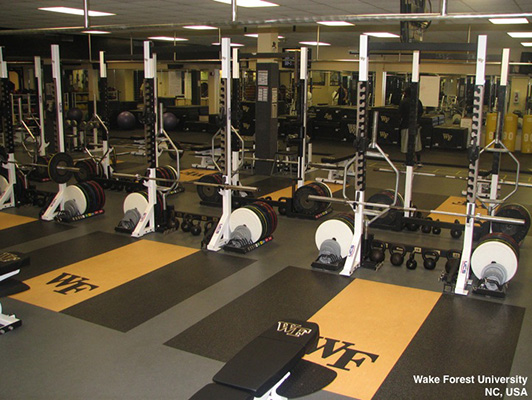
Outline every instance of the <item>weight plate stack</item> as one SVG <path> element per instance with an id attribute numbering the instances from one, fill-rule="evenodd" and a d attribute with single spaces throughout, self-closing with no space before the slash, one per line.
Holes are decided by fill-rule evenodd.
<path id="1" fill-rule="evenodd" d="M 342 257 L 347 257 L 349 248 L 354 234 L 354 215 L 343 213 L 323 222 L 316 231 L 315 238 L 315 242 L 318 249 L 320 249 L 322 244 L 327 240 L 334 240 L 340 245 Z"/>
<path id="2" fill-rule="evenodd" d="M 389 205 L 393 204 L 394 199 L 395 195 L 395 191 L 391 189 L 387 189 L 370 196 L 367 202 L 370 203 L 374 203 L 378 204 Z M 396 219 L 398 214 L 398 210 L 391 210 L 379 218 L 379 222 L 385 225 L 393 225 Z M 397 197 L 397 207 L 403 207 L 404 203 L 402 196 L 398 192 Z M 367 206 L 368 209 L 373 209 L 377 211 L 383 210 L 381 208 L 375 207 Z"/>
<path id="3" fill-rule="evenodd" d="M 261 202 L 259 201 L 239 208 L 233 211 L 229 220 L 230 231 L 233 232 L 240 226 L 246 226 L 249 230 L 251 234 L 251 240 L 255 243 L 263 239 L 272 235 L 276 228 L 278 221 L 277 216 L 273 208 L 265 202 Z"/>
<path id="4" fill-rule="evenodd" d="M 519 204 L 507 204 L 498 208 L 495 215 L 501 217 L 520 219 L 525 221 L 524 225 L 511 224 L 507 223 L 493 222 L 492 227 L 493 232 L 501 232 L 510 236 L 519 244 L 521 244 L 525 238 L 530 228 L 531 220 L 531 216 L 527 208 Z"/>
<path id="5" fill-rule="evenodd" d="M 139 192 L 134 192 L 129 194 L 124 201 L 123 208 L 124 215 L 128 210 L 136 209 L 140 212 L 141 216 L 147 208 L 148 204 L 148 195 L 147 191 L 143 191 Z M 157 192 L 157 201 L 154 210 L 156 222 L 160 221 L 160 219 L 163 214 L 163 199 L 161 194 Z"/>
<path id="6" fill-rule="evenodd" d="M 68 153 L 60 152 L 53 155 L 50 160 L 48 164 L 48 174 L 53 181 L 60 184 L 66 183 L 72 178 L 73 172 L 69 170 L 63 169 L 60 167 L 73 167 L 73 161 L 72 157 Z"/>
<path id="7" fill-rule="evenodd" d="M 83 188 L 78 185 L 68 185 L 64 191 L 64 201 L 66 202 L 72 200 L 74 201 L 80 214 L 84 214 L 86 212 L 88 205 L 88 197 L 86 192 Z"/>
<path id="8" fill-rule="evenodd" d="M 516 272 L 518 267 L 519 253 L 519 245 L 512 237 L 501 232 L 495 232 L 486 235 L 481 238 L 471 256 L 471 267 L 474 274 L 481 279 L 485 277 L 485 271 L 489 268 L 497 267 L 504 270 L 505 282 L 500 283 L 504 283 L 512 279 Z"/>
<path id="9" fill-rule="evenodd" d="M 208 203 L 222 203 L 222 197 L 218 190 L 221 190 L 217 187 L 211 186 L 201 186 L 197 185 L 197 192 L 201 200 Z M 199 182 L 211 183 L 216 184 L 223 184 L 223 178 L 222 174 L 217 173 L 215 174 L 205 175 L 199 179 Z"/>
<path id="10" fill-rule="evenodd" d="M 74 173 L 74 176 L 77 182 L 84 182 L 93 178 L 96 174 L 96 163 L 91 159 L 89 160 L 82 160 L 75 163 L 74 167 L 79 169 L 79 171 Z"/>
<path id="11" fill-rule="evenodd" d="M 309 184 L 308 184 L 301 187 L 294 192 L 293 204 L 295 211 L 301 214 L 310 215 L 315 215 L 320 213 L 327 209 L 330 203 L 326 202 L 311 200 L 307 197 L 310 195 L 326 197 L 332 197 L 332 193 L 328 186 L 321 182 L 314 182 Z"/>

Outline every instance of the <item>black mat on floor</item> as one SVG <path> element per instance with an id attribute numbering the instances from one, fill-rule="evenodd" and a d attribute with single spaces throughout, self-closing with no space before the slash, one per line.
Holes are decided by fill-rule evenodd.
<path id="1" fill-rule="evenodd" d="M 16 275 L 15 278 L 9 278 L 5 280 L 0 282 L 0 298 L 9 296 L 28 290 L 29 286 L 18 280 L 18 275 Z"/>
<path id="2" fill-rule="evenodd" d="M 131 243 L 137 240 L 127 236 L 102 232 L 94 232 L 87 235 L 62 242 L 42 248 L 26 254 L 30 257 L 31 265 L 22 269 L 17 278 L 21 280 L 26 280 L 34 277 L 74 263 L 103 253 Z"/>
<path id="3" fill-rule="evenodd" d="M 36 221 L 30 222 L 5 229 L 0 230 L 0 248 L 6 248 L 10 247 L 54 234 L 62 232 L 74 228 L 74 225 L 66 225 L 53 222 L 47 222 L 38 220 Z"/>
<path id="4" fill-rule="evenodd" d="M 120 331 L 124 333 L 141 324 L 194 295 L 254 262 L 252 259 L 212 253 L 198 252 L 170 264 L 109 291 L 62 311 L 63 313 Z"/>
<path id="5" fill-rule="evenodd" d="M 268 328 L 275 321 L 285 318 L 292 319 L 307 320 L 353 280 L 338 275 L 292 267 L 287 267 L 267 280 L 170 340 L 165 345 L 213 359 L 226 362 L 230 359 L 248 343 Z"/>
<path id="6" fill-rule="evenodd" d="M 505 377 L 509 376 L 525 310 L 524 308 L 499 304 L 481 300 L 450 295 L 444 295 L 440 299 L 414 338 L 377 392 L 373 399 L 479 399 L 486 398 L 485 388 L 500 387 L 500 393 L 504 393 L 504 385 L 479 383 L 479 377 Z M 445 375 L 456 377 L 473 377 L 475 383 L 442 383 Z M 439 377 L 441 381 L 437 384 L 414 383 L 415 375 Z"/>

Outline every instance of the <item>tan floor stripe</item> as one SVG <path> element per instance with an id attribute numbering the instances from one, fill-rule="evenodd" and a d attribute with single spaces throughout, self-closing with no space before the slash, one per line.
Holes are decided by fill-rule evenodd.
<path id="1" fill-rule="evenodd" d="M 33 218 L 5 213 L 1 212 L 0 215 L 0 230 L 7 229 L 16 226 L 24 224 L 35 221 L 37 221 L 37 219 Z"/>
<path id="2" fill-rule="evenodd" d="M 318 346 L 318 350 L 304 357 L 309 360 L 325 366 L 332 367 L 338 374 L 337 378 L 324 390 L 359 399 L 371 399 L 387 376 L 433 308 L 440 297 L 438 293 L 357 279 L 308 320 L 319 324 L 321 337 Z"/>
<path id="3" fill-rule="evenodd" d="M 25 281 L 30 286 L 30 290 L 11 296 L 15 299 L 55 311 L 60 311 L 121 285 L 198 251 L 195 249 L 174 245 L 145 240 L 136 242 L 82 261 L 61 268 Z M 32 260 L 33 263 L 39 260 Z"/>
<path id="4" fill-rule="evenodd" d="M 455 196 L 451 196 L 435 209 L 441 211 L 460 213 L 466 213 L 466 199 L 463 197 Z M 439 220 L 443 222 L 449 222 L 454 223 L 456 219 L 462 224 L 466 223 L 465 222 L 465 217 L 450 216 L 446 215 L 438 214 L 433 213 L 428 216 L 434 220 Z M 481 206 L 481 202 L 477 201 L 476 213 L 479 213 L 483 215 L 487 215 L 487 210 Z"/>
<path id="5" fill-rule="evenodd" d="M 208 169 L 204 169 L 188 168 L 190 169 L 181 170 L 180 173 L 180 181 L 188 182 L 197 180 L 206 175 L 209 175 L 214 174 L 218 172 L 217 170 Z"/>

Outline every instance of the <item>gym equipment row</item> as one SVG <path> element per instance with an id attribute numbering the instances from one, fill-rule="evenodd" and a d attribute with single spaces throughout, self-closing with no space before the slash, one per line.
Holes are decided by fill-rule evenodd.
<path id="1" fill-rule="evenodd" d="M 105 193 L 102 187 L 95 181 L 86 181 L 84 182 L 67 186 L 64 190 L 64 202 L 63 209 L 56 214 L 55 220 L 62 222 L 70 222 L 77 221 L 99 215 L 104 213 L 103 207 L 105 203 Z"/>

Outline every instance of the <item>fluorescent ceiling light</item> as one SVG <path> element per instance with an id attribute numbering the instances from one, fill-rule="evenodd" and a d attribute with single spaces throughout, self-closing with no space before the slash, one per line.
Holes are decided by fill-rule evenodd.
<path id="1" fill-rule="evenodd" d="M 370 36 L 381 38 L 398 38 L 399 36 L 399 35 L 387 32 L 366 32 L 363 34 Z"/>
<path id="2" fill-rule="evenodd" d="M 84 16 L 84 10 L 82 9 L 66 7 L 41 7 L 43 8 L 39 8 L 39 10 L 61 13 Z M 117 14 L 104 12 L 90 10 L 89 9 L 88 14 L 90 17 L 109 16 L 115 15 Z"/>
<path id="3" fill-rule="evenodd" d="M 270 7 L 279 6 L 279 4 L 274 3 L 262 0 L 237 0 L 237 6 L 240 7 Z M 230 0 L 213 0 L 219 2 L 226 4 L 232 4 Z"/>
<path id="4" fill-rule="evenodd" d="M 493 18 L 489 19 L 490 22 L 494 24 L 528 24 L 528 20 L 527 19 L 523 17 L 524 18 Z"/>
<path id="5" fill-rule="evenodd" d="M 173 37 L 165 36 L 153 36 L 147 38 L 153 40 L 168 41 L 188 41 L 188 39 L 184 38 Z"/>
<path id="6" fill-rule="evenodd" d="M 532 47 L 532 42 L 521 42 L 521 45 L 525 47 Z"/>
<path id="7" fill-rule="evenodd" d="M 186 29 L 199 30 L 214 30 L 219 28 L 211 26 L 203 25 L 190 25 L 188 26 L 187 26 L 182 27 Z"/>
<path id="8" fill-rule="evenodd" d="M 258 38 L 259 34 L 257 33 L 247 33 L 249 34 L 244 34 L 244 36 L 249 37 Z M 281 35 L 278 35 L 278 39 L 284 39 L 285 37 Z"/>
<path id="9" fill-rule="evenodd" d="M 323 42 L 309 41 L 303 41 L 298 43 L 311 46 L 330 46 L 330 43 Z"/>
<path id="10" fill-rule="evenodd" d="M 110 32 L 108 31 L 92 30 L 85 30 L 87 31 L 82 31 L 82 33 L 89 34 L 110 34 Z"/>
<path id="11" fill-rule="evenodd" d="M 245 44 L 235 43 L 231 43 L 231 47 L 243 47 L 244 45 Z M 210 43 L 215 46 L 219 46 L 221 44 L 218 42 L 214 42 L 216 43 Z"/>
<path id="12" fill-rule="evenodd" d="M 513 38 L 532 38 L 532 32 L 508 32 L 508 35 L 512 37 Z"/>
<path id="13" fill-rule="evenodd" d="M 343 21 L 318 21 L 317 23 L 322 25 L 329 26 L 354 26 L 354 24 L 349 22 Z"/>

